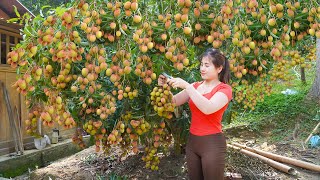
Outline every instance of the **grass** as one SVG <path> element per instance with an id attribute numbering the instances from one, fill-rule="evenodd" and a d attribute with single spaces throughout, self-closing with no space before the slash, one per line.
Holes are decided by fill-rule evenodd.
<path id="1" fill-rule="evenodd" d="M 293 131 L 297 132 L 297 139 L 304 140 L 314 128 L 318 121 L 313 120 L 320 108 L 320 105 L 305 98 L 309 91 L 312 85 L 314 76 L 314 72 L 310 71 L 307 74 L 307 83 L 303 84 L 298 78 L 290 82 L 290 85 L 286 85 L 282 82 L 275 82 L 273 85 L 273 93 L 269 96 L 265 97 L 264 102 L 258 103 L 258 104 L 253 111 L 238 110 L 238 114 L 231 124 L 230 124 L 225 127 L 229 127 L 243 125 L 247 125 L 250 131 L 258 132 L 260 134 L 270 134 L 270 137 L 261 137 L 272 142 L 289 140 L 293 138 Z M 289 95 L 282 94 L 281 91 L 286 91 L 284 90 L 289 89 L 297 91 L 297 94 Z"/>
<path id="2" fill-rule="evenodd" d="M 98 174 L 96 174 L 95 179 L 98 180 L 127 180 L 129 179 L 125 176 L 120 176 L 114 173 L 111 173 L 111 174 L 107 176 Z"/>

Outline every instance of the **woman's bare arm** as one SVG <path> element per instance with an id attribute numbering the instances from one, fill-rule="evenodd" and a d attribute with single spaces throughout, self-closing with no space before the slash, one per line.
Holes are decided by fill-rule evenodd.
<path id="1" fill-rule="evenodd" d="M 176 106 L 179 106 L 187 102 L 188 102 L 189 98 L 189 96 L 187 92 L 185 91 L 187 90 L 184 90 L 178 93 L 179 94 L 174 95 L 173 100 L 174 103 L 175 101 Z"/>

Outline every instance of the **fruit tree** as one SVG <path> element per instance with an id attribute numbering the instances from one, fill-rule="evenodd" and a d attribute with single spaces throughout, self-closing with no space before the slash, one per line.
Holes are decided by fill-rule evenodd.
<path id="1" fill-rule="evenodd" d="M 200 80 L 198 69 L 198 56 L 207 48 L 220 48 L 228 58 L 230 63 L 235 103 L 244 107 L 253 109 L 272 89 L 271 82 L 278 79 L 291 80 L 290 69 L 295 66 L 310 67 L 315 55 L 313 48 L 307 51 L 311 53 L 306 58 L 300 51 L 299 47 L 306 42 L 314 43 L 314 36 L 320 39 L 320 9 L 319 2 L 315 0 L 296 1 L 250 0 L 246 1 L 240 0 L 213 1 L 205 0 L 132 1 L 76 0 L 69 4 L 49 11 L 46 15 L 38 16 L 31 20 L 27 17 L 24 22 L 23 39 L 8 55 L 8 64 L 17 69 L 18 79 L 13 86 L 27 98 L 26 102 L 30 110 L 29 117 L 25 122 L 29 134 L 37 136 L 37 120 L 40 119 L 45 126 L 53 127 L 55 123 L 67 128 L 78 127 L 73 139 L 76 144 L 84 146 L 81 135 L 82 129 L 95 138 L 97 152 L 101 150 L 108 152 L 109 147 L 116 145 L 120 146 L 125 154 L 132 151 L 138 153 L 140 144 L 145 147 L 143 159 L 146 163 L 146 167 L 154 170 L 158 168 L 160 150 L 165 152 L 174 137 L 176 143 L 184 140 L 180 138 L 180 133 L 188 128 L 188 111 L 177 111 L 173 103 L 171 91 L 175 93 L 169 86 L 157 87 L 157 76 L 164 71 L 173 76 L 183 77 L 190 82 Z"/>

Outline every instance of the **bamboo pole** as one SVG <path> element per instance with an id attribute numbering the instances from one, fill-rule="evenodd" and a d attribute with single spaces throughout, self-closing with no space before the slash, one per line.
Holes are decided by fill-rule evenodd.
<path id="1" fill-rule="evenodd" d="M 303 161 L 287 157 L 275 154 L 252 148 L 236 143 L 232 143 L 232 145 L 242 148 L 247 150 L 261 155 L 272 159 L 274 160 L 288 164 L 294 165 L 302 168 L 318 172 L 320 172 L 320 166 L 318 165 L 317 165 Z"/>
<path id="2" fill-rule="evenodd" d="M 3 82 L 0 81 L 0 83 L 3 89 L 3 93 L 5 100 L 8 114 L 9 122 L 11 129 L 13 137 L 13 141 L 15 146 L 15 150 L 18 155 L 19 153 L 19 146 L 17 140 L 18 142 L 18 138 L 16 132 L 14 121 L 14 117 L 12 109 L 9 98 L 7 89 L 6 88 Z"/>
<path id="3" fill-rule="evenodd" d="M 312 136 L 316 131 L 319 127 L 320 125 L 320 121 L 313 130 L 305 141 L 305 143 L 306 145 Z"/>
<path id="4" fill-rule="evenodd" d="M 259 159 L 263 162 L 269 165 L 274 168 L 279 170 L 288 174 L 295 175 L 297 174 L 297 171 L 291 167 L 278 162 L 271 159 L 255 153 L 244 149 L 242 149 L 239 147 L 228 144 L 227 143 L 227 147 L 229 147 L 238 150 L 242 153 L 251 157 L 254 157 Z"/>
<path id="5" fill-rule="evenodd" d="M 11 106 L 10 100 L 9 98 L 8 91 L 3 82 L 0 81 L 1 86 L 2 86 L 4 98 L 5 98 L 8 114 L 10 127 L 13 135 L 15 148 L 17 155 L 22 155 L 24 151 L 22 135 L 21 130 L 21 123 L 19 113 L 15 105 L 14 112 Z M 15 112 L 15 116 L 14 114 Z"/>
<path id="6" fill-rule="evenodd" d="M 16 119 L 15 123 L 16 121 L 16 127 L 18 128 L 16 128 L 18 136 L 19 149 L 21 154 L 22 156 L 24 152 L 24 150 L 23 141 L 21 129 L 22 125 L 21 127 L 21 120 L 19 112 L 16 106 L 15 107 Z"/>

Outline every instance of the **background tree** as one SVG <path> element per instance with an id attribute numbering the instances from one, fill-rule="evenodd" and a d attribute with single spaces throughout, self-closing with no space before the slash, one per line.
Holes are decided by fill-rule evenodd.
<path id="1" fill-rule="evenodd" d="M 313 98 L 320 103 L 320 40 L 318 37 L 316 44 L 316 72 L 315 79 L 308 95 L 309 97 Z"/>
<path id="2" fill-rule="evenodd" d="M 39 15 L 42 8 L 42 7 L 47 6 L 51 6 L 50 8 L 46 8 L 45 11 L 45 13 L 48 9 L 57 7 L 63 4 L 65 4 L 69 2 L 68 0 L 19 0 L 21 3 L 35 15 Z"/>

